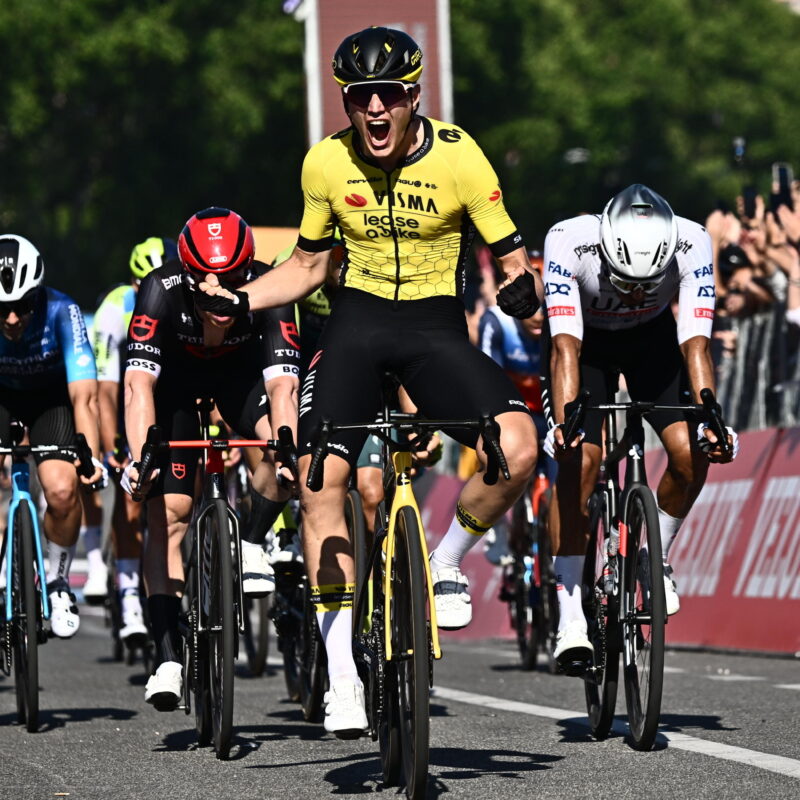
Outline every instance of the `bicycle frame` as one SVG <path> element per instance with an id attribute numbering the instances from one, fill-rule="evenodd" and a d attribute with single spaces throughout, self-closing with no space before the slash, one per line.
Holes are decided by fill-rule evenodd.
<path id="1" fill-rule="evenodd" d="M 12 496 L 9 508 L 8 529 L 3 545 L 6 559 L 5 617 L 6 623 L 11 622 L 13 615 L 12 593 L 13 589 L 12 571 L 13 549 L 16 545 L 16 532 L 14 528 L 15 511 L 21 503 L 28 503 L 30 509 L 35 541 L 36 567 L 39 578 L 40 595 L 43 619 L 48 620 L 50 616 L 49 598 L 46 591 L 40 590 L 44 583 L 45 569 L 37 509 L 30 493 L 30 468 L 28 462 L 13 456 L 11 474 Z"/>

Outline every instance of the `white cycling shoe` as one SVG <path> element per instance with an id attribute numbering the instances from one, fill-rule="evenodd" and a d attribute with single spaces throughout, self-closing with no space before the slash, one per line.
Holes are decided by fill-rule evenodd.
<path id="1" fill-rule="evenodd" d="M 83 587 L 83 595 L 87 604 L 92 605 L 99 605 L 103 603 L 107 597 L 108 587 L 108 570 L 105 564 L 101 562 L 90 569 L 87 576 L 87 579 Z"/>
<path id="2" fill-rule="evenodd" d="M 120 639 L 129 647 L 137 647 L 147 642 L 148 631 L 144 621 L 143 612 L 139 595 L 131 592 L 121 597 L 122 627 L 119 632 Z"/>
<path id="3" fill-rule="evenodd" d="M 573 620 L 565 625 L 557 634 L 554 656 L 561 672 L 571 676 L 582 676 L 591 664 L 594 654 L 593 647 L 587 636 L 587 625 L 585 620 Z"/>
<path id="4" fill-rule="evenodd" d="M 76 634 L 80 626 L 80 620 L 75 595 L 69 591 L 69 586 L 65 578 L 59 578 L 47 584 L 48 597 L 50 606 L 50 621 L 51 633 L 55 636 L 61 638 L 70 638 Z"/>
<path id="5" fill-rule="evenodd" d="M 275 590 L 275 582 L 274 571 L 262 546 L 258 544 L 242 541 L 242 586 L 245 594 L 252 597 L 264 597 Z"/>
<path id="6" fill-rule="evenodd" d="M 291 529 L 285 529 L 269 537 L 267 544 L 267 556 L 270 564 L 283 566 L 294 564 L 303 564 L 302 548 L 298 531 Z"/>
<path id="7" fill-rule="evenodd" d="M 182 664 L 172 661 L 168 661 L 161 664 L 153 675 L 147 680 L 145 695 L 145 701 L 153 706 L 158 711 L 172 711 L 177 708 L 182 696 Z"/>
<path id="8" fill-rule="evenodd" d="M 364 688 L 360 682 L 356 684 L 351 679 L 345 678 L 333 682 L 329 691 L 325 693 L 323 700 L 325 707 L 324 729 L 341 739 L 358 739 L 368 730 L 368 723 L 365 708 Z"/>
<path id="9" fill-rule="evenodd" d="M 446 567 L 435 570 L 431 567 L 431 576 L 433 584 L 435 610 L 438 627 L 444 630 L 458 630 L 467 626 L 472 621 L 472 609 L 471 600 L 468 590 L 469 582 L 467 577 L 457 568 Z"/>
<path id="10" fill-rule="evenodd" d="M 665 589 L 666 611 L 668 616 L 676 614 L 680 609 L 680 600 L 676 588 L 676 583 L 672 578 L 673 568 L 668 564 L 664 564 L 664 583 Z"/>

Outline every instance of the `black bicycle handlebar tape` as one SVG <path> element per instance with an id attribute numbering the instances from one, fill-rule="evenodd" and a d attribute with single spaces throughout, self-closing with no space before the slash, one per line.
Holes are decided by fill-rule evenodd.
<path id="1" fill-rule="evenodd" d="M 92 462 L 92 454 L 85 437 L 82 433 L 76 433 L 75 438 L 75 443 L 77 455 L 79 462 L 77 469 L 78 473 L 82 476 L 88 478 L 94 474 L 95 468 Z"/>
<path id="2" fill-rule="evenodd" d="M 502 471 L 503 477 L 507 480 L 511 480 L 507 462 L 499 441 L 500 426 L 491 415 L 482 415 L 480 422 L 480 435 L 484 445 L 484 450 L 487 457 L 487 465 L 486 472 L 483 478 L 484 484 L 493 485 L 497 483 L 499 472 Z"/>
<path id="3" fill-rule="evenodd" d="M 728 441 L 728 433 L 722 415 L 721 407 L 715 398 L 715 396 L 711 389 L 705 388 L 700 391 L 701 401 L 707 416 L 709 425 L 715 435 L 722 450 L 725 455 L 730 455 L 732 450 L 730 443 Z"/>
<path id="4" fill-rule="evenodd" d="M 295 481 L 299 475 L 299 470 L 297 454 L 292 432 L 290 427 L 283 425 L 278 430 L 278 451 L 282 462 L 289 467 Z"/>
<path id="5" fill-rule="evenodd" d="M 160 447 L 163 441 L 163 432 L 161 427 L 157 425 L 151 425 L 148 429 L 146 440 L 142 448 L 139 466 L 139 479 L 135 488 L 137 493 L 140 486 L 148 481 L 152 472 L 156 466 L 156 462 Z"/>
<path id="6" fill-rule="evenodd" d="M 328 441 L 331 431 L 332 424 L 330 419 L 325 418 L 322 422 L 316 446 L 312 456 L 312 461 L 309 470 L 306 483 L 307 488 L 314 492 L 319 491 L 322 487 L 324 476 L 324 459 L 327 454 Z"/>
<path id="7" fill-rule="evenodd" d="M 568 446 L 571 441 L 577 436 L 584 422 L 590 398 L 590 394 L 587 390 L 583 390 L 576 399 L 564 405 L 565 422 L 562 428 L 565 446 Z"/>

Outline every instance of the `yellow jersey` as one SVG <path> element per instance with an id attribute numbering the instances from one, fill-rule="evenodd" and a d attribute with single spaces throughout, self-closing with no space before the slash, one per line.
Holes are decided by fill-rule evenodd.
<path id="1" fill-rule="evenodd" d="M 308 151 L 301 171 L 305 207 L 297 246 L 312 253 L 328 249 L 335 224 L 341 226 L 347 253 L 341 284 L 393 300 L 412 300 L 436 296 L 463 296 L 464 286 L 464 267 L 476 227 L 497 258 L 522 246 L 522 240 L 505 209 L 497 176 L 476 142 L 459 127 L 421 116 L 423 144 L 388 173 L 361 152 L 358 137 L 352 127 L 324 139 Z"/>

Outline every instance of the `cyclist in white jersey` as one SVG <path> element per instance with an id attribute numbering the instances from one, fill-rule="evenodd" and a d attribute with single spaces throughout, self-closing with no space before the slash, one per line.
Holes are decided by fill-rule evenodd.
<path id="1" fill-rule="evenodd" d="M 715 301 L 711 240 L 702 225 L 674 215 L 666 200 L 648 188 L 636 183 L 611 199 L 602 215 L 583 215 L 555 224 L 546 237 L 544 278 L 548 323 L 545 339 L 549 347 L 550 394 L 545 403 L 551 427 L 545 447 L 560 460 L 551 530 L 557 553 L 555 560 L 560 616 L 556 657 L 564 670 L 576 675 L 591 660 L 592 648 L 587 637 L 580 592 L 583 557 L 588 539 L 588 499 L 596 483 L 601 457 L 601 414 L 590 411 L 580 436 L 565 444 L 560 426 L 564 423 L 564 404 L 574 399 L 582 387 L 590 391 L 594 403 L 611 401 L 622 373 L 632 398 L 670 404 L 700 401 L 700 390 L 714 387 L 714 371 L 709 348 Z M 677 613 L 680 605 L 668 560 L 670 546 L 705 482 L 709 461 L 726 461 L 711 430 L 691 425 L 681 412 L 654 412 L 646 416 L 667 450 L 668 463 L 657 490 L 668 614 Z M 678 296 L 677 325 L 670 304 Z M 736 453 L 736 434 L 729 428 L 729 438 Z"/>

